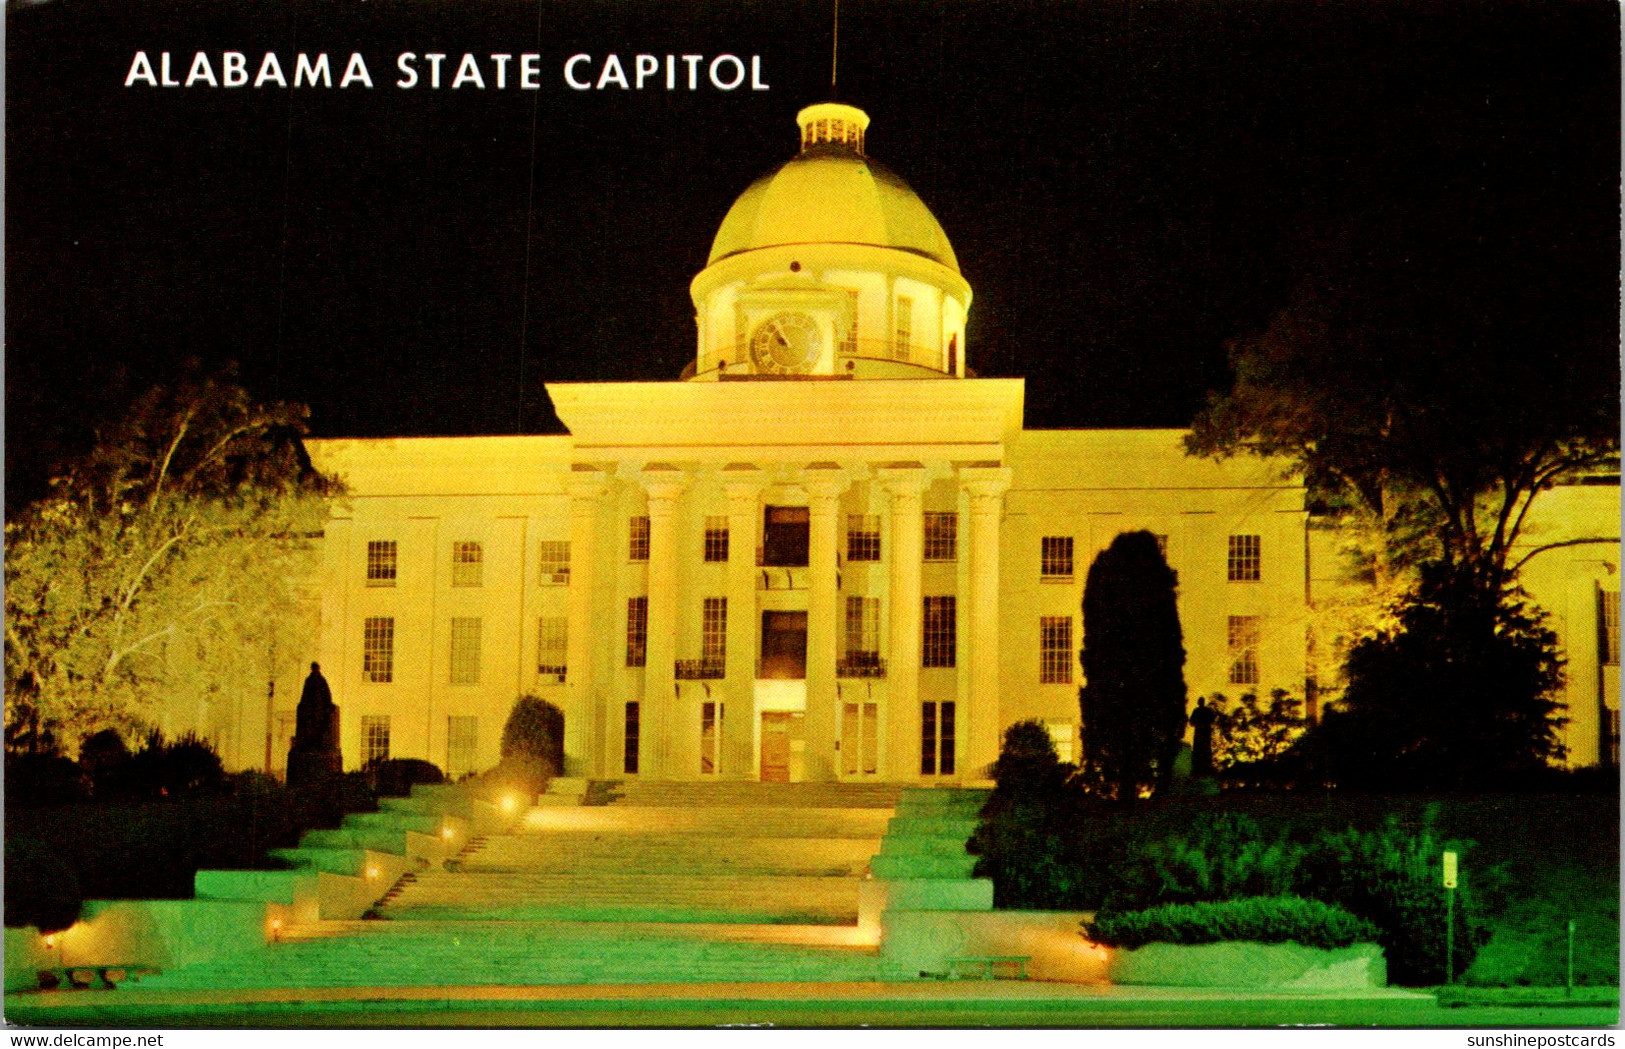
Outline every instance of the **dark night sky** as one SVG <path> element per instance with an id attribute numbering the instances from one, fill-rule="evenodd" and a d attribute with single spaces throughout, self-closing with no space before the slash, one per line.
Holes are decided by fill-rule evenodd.
<path id="1" fill-rule="evenodd" d="M 124 387 L 149 383 L 183 357 L 239 361 L 253 390 L 310 404 L 317 435 L 535 432 L 550 422 L 543 381 L 675 378 L 694 352 L 689 284 L 728 205 L 749 182 L 794 153 L 796 108 L 828 96 L 828 0 L 728 2 L 327 0 L 317 2 L 48 0 L 7 8 L 6 331 L 8 475 L 21 484 Z M 1349 228 L 1451 239 L 1553 289 L 1552 311 L 1585 319 L 1591 351 L 1611 353 L 1618 315 L 1619 11 L 1614 3 L 1378 0 L 1172 3 L 849 0 L 842 7 L 841 97 L 871 112 L 870 152 L 909 180 L 945 226 L 974 290 L 968 361 L 981 375 L 1027 376 L 1029 426 L 1183 425 L 1225 374 L 1224 341 L 1265 324 L 1327 243 Z M 338 67 L 352 49 L 366 54 L 374 90 L 123 88 L 135 50 L 172 51 L 183 70 L 195 50 L 264 53 L 327 52 Z M 562 59 L 576 52 L 761 53 L 770 92 L 571 92 L 562 83 Z M 541 52 L 542 91 L 396 90 L 394 55 L 402 51 Z M 520 351 L 533 105 L 537 105 L 528 328 Z"/>

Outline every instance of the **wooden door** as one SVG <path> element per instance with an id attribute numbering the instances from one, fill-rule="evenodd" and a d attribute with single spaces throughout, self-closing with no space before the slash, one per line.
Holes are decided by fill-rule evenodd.
<path id="1" fill-rule="evenodd" d="M 791 720 L 793 716 L 790 712 L 762 712 L 761 717 L 761 780 L 765 782 L 786 782 L 790 781 L 791 735 Z"/>

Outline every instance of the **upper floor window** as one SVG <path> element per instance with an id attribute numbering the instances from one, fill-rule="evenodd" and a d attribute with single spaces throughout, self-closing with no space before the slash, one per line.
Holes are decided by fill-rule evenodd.
<path id="1" fill-rule="evenodd" d="M 450 656 L 449 661 L 450 683 L 456 685 L 474 685 L 479 683 L 481 646 L 482 622 L 479 617 L 453 617 L 450 622 Z"/>
<path id="2" fill-rule="evenodd" d="M 646 515 L 630 517 L 629 528 L 629 560 L 635 562 L 649 560 L 650 518 Z"/>
<path id="3" fill-rule="evenodd" d="M 570 578 L 571 556 L 571 543 L 567 540 L 542 540 L 539 545 L 539 580 L 542 585 L 568 585 Z"/>
<path id="4" fill-rule="evenodd" d="M 849 595 L 845 598 L 845 655 L 849 662 L 879 665 L 879 598 Z"/>
<path id="5" fill-rule="evenodd" d="M 1048 581 L 1070 581 L 1074 573 L 1074 536 L 1046 536 L 1041 539 L 1041 579 Z"/>
<path id="6" fill-rule="evenodd" d="M 878 516 L 866 515 L 848 515 L 846 560 L 851 561 L 876 562 L 880 560 L 880 520 Z"/>
<path id="7" fill-rule="evenodd" d="M 848 322 L 842 337 L 841 345 L 838 352 L 841 356 L 852 357 L 857 355 L 859 334 L 858 323 L 858 291 L 848 289 Z"/>
<path id="8" fill-rule="evenodd" d="M 363 654 L 363 679 L 373 683 L 387 683 L 392 682 L 394 617 L 367 617 L 364 621 Z"/>
<path id="9" fill-rule="evenodd" d="M 725 562 L 729 560 L 729 524 L 727 516 L 708 516 L 705 523 L 704 542 L 704 562 Z"/>
<path id="10" fill-rule="evenodd" d="M 539 618 L 537 669 L 538 676 L 554 679 L 558 683 L 564 683 L 567 676 L 568 621 L 566 616 L 543 616 Z"/>
<path id="11" fill-rule="evenodd" d="M 626 636 L 626 666 L 635 668 L 646 666 L 648 611 L 648 600 L 646 596 L 628 598 Z"/>
<path id="12" fill-rule="evenodd" d="M 1227 577 L 1229 581 L 1261 581 L 1261 537 L 1257 535 L 1231 535 L 1228 539 L 1228 552 Z"/>
<path id="13" fill-rule="evenodd" d="M 1236 685 L 1257 685 L 1260 680 L 1258 649 L 1261 641 L 1261 617 L 1254 615 L 1228 616 L 1228 649 L 1231 662 L 1229 673 L 1229 683 Z"/>
<path id="14" fill-rule="evenodd" d="M 770 506 L 765 508 L 762 564 L 766 566 L 807 566 L 808 562 L 810 512 L 807 507 Z"/>
<path id="15" fill-rule="evenodd" d="M 397 542 L 392 540 L 377 540 L 367 542 L 366 582 L 368 586 L 394 586 L 397 578 Z"/>
<path id="16" fill-rule="evenodd" d="M 701 656 L 703 664 L 719 666 L 726 661 L 727 621 L 727 599 L 723 597 L 706 597 L 702 603 L 702 639 Z"/>
<path id="17" fill-rule="evenodd" d="M 1072 680 L 1073 652 L 1072 632 L 1073 621 L 1070 616 L 1040 616 L 1040 684 L 1070 684 Z"/>
<path id="18" fill-rule="evenodd" d="M 930 562 L 949 562 L 957 560 L 957 512 L 928 512 L 923 515 L 923 560 Z"/>
<path id="19" fill-rule="evenodd" d="M 483 551 L 481 543 L 472 541 L 453 542 L 452 549 L 452 569 L 451 586 L 456 587 L 482 587 L 483 563 Z"/>
<path id="20" fill-rule="evenodd" d="M 923 597 L 922 634 L 922 667 L 934 667 L 949 668 L 956 666 L 956 597 L 950 596 Z"/>

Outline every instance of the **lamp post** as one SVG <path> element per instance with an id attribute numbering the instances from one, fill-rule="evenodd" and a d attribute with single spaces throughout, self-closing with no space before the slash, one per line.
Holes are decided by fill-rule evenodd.
<path id="1" fill-rule="evenodd" d="M 1453 911 L 1454 893 L 1458 883 L 1458 854 L 1452 851 L 1446 851 L 1442 853 L 1443 885 L 1446 895 L 1447 909 L 1446 954 L 1447 985 L 1453 984 Z"/>

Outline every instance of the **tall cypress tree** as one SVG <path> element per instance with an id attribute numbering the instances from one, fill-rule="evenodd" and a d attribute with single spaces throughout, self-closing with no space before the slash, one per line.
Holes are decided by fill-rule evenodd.
<path id="1" fill-rule="evenodd" d="M 1139 531 L 1119 534 L 1090 566 L 1082 605 L 1084 638 L 1081 659 L 1086 683 L 1080 691 L 1085 776 L 1120 800 L 1133 800 L 1146 785 L 1158 790 L 1167 783 L 1183 736 L 1186 714 L 1185 657 L 1175 595 L 1178 576 L 1167 564 L 1151 532 Z"/>

